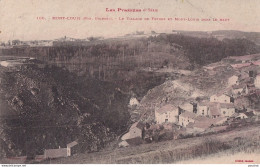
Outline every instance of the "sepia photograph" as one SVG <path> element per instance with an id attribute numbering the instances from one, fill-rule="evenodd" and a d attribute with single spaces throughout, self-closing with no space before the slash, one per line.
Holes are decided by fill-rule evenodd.
<path id="1" fill-rule="evenodd" d="M 257 167 L 260 161 L 260 0 L 254 0 L 129 0 L 0 0 L 0 163 L 2 167 L 17 164 L 26 165 L 53 164 L 57 165 L 68 164 L 180 164 L 233 164 Z"/>

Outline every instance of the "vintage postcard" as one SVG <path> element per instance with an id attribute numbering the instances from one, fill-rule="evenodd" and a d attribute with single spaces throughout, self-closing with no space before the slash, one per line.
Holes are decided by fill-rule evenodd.
<path id="1" fill-rule="evenodd" d="M 257 167 L 260 162 L 260 16 L 260 0 L 90 0 L 0 0 L 0 164 L 241 164 Z"/>

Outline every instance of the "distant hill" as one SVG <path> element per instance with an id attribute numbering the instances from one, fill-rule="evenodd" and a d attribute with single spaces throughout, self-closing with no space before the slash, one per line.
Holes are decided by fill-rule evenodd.
<path id="1" fill-rule="evenodd" d="M 260 32 L 246 32 L 234 30 L 219 30 L 217 31 L 176 31 L 174 32 L 178 32 L 183 35 L 191 36 L 201 38 L 209 38 L 214 37 L 216 38 L 221 37 L 221 39 L 227 38 L 228 39 L 246 39 L 251 41 L 258 45 L 260 45 Z"/>

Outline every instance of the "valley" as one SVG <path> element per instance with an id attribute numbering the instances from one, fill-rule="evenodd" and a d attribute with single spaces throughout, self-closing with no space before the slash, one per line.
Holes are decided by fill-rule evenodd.
<path id="1" fill-rule="evenodd" d="M 250 146 L 248 150 L 259 153 L 259 126 L 258 115 L 237 124 L 232 122 L 226 125 L 226 129 L 211 133 L 187 134 L 178 132 L 186 129 L 174 124 L 156 124 L 155 111 L 166 104 L 171 104 L 179 106 L 188 101 L 200 102 L 226 88 L 228 78 L 242 71 L 254 71 L 259 72 L 259 46 L 250 39 L 229 39 L 219 40 L 215 38 L 199 38 L 192 35 L 172 34 L 162 34 L 157 35 L 112 39 L 92 38 L 87 42 L 71 41 L 66 37 L 53 42 L 53 46 L 24 47 L 24 44 L 1 48 L 0 61 L 0 120 L 1 148 L 0 157 L 2 162 L 10 162 L 10 157 L 26 157 L 24 162 L 31 163 L 38 163 L 37 157 L 42 155 L 41 163 L 173 163 L 224 151 L 246 151 L 245 146 Z M 129 142 L 127 146 L 120 147 L 121 139 L 138 122 L 143 123 L 139 126 L 152 128 L 156 135 L 147 134 L 141 137 L 141 143 Z M 46 150 L 56 150 L 61 151 L 73 142 L 77 143 L 72 156 L 64 158 L 46 158 Z M 259 102 L 257 93 L 246 97 L 250 104 L 246 107 L 258 112 Z M 249 62 L 242 62 L 243 56 L 249 56 Z M 235 65 L 244 63 L 250 63 L 241 68 Z M 249 141 L 247 137 L 252 134 L 256 136 Z M 173 129 L 169 134 L 166 128 Z M 256 143 L 256 147 L 252 147 L 252 143 Z M 233 144 L 238 139 L 240 143 Z M 240 144 L 242 150 L 237 150 Z"/>

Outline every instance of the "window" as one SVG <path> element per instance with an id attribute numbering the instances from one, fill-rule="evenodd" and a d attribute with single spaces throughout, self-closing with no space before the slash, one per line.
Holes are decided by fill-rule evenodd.
<path id="1" fill-rule="evenodd" d="M 165 119 L 165 122 L 168 122 L 168 119 Z"/>
<path id="2" fill-rule="evenodd" d="M 226 111 L 223 111 L 223 114 L 226 114 Z"/>

